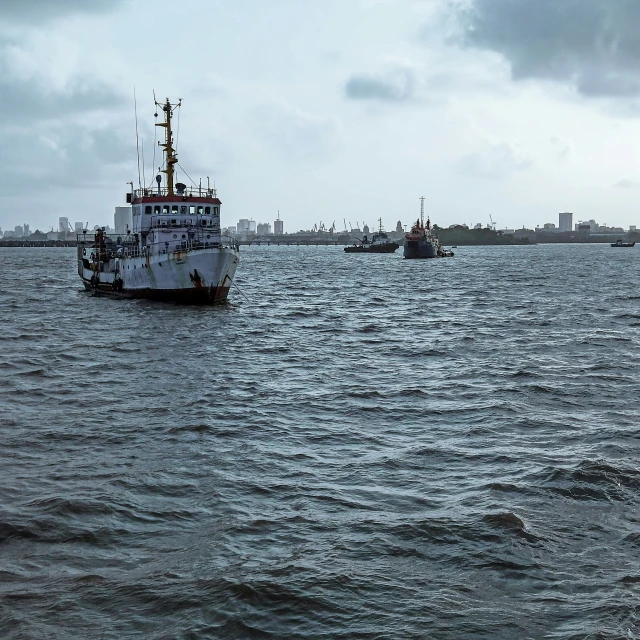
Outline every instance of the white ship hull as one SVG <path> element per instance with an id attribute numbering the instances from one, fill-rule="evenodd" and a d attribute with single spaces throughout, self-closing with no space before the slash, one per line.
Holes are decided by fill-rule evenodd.
<path id="1" fill-rule="evenodd" d="M 163 254 L 129 257 L 116 257 L 102 265 L 102 270 L 96 270 L 95 265 L 78 252 L 78 270 L 86 289 L 103 294 L 126 298 L 144 298 L 158 300 L 200 304 L 212 304 L 226 301 L 238 263 L 238 251 L 231 247 L 216 247 L 192 250 L 168 252 Z"/>

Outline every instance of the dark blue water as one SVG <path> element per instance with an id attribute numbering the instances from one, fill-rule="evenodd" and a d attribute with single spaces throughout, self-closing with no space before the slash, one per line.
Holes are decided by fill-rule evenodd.
<path id="1" fill-rule="evenodd" d="M 637 250 L 588 245 L 459 248 L 454 259 L 404 262 L 400 255 L 345 255 L 339 247 L 244 248 L 236 281 L 248 300 L 236 291 L 226 308 L 197 308 L 91 297 L 79 288 L 73 249 L 0 248 L 0 638 L 640 638 L 640 458 L 639 401 L 640 255 Z"/>

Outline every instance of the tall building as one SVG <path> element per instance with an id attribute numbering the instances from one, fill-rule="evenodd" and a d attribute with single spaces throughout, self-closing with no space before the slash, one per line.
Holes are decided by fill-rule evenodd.
<path id="1" fill-rule="evenodd" d="M 14 233 L 16 237 L 21 237 L 24 235 L 24 231 L 22 226 L 18 225 L 16 225 L 14 229 Z"/>
<path id="2" fill-rule="evenodd" d="M 283 222 L 281 219 L 280 221 L 279 212 L 278 210 L 278 217 L 274 222 L 274 234 L 278 235 L 282 235 L 283 233 Z"/>
<path id="3" fill-rule="evenodd" d="M 65 234 L 70 230 L 70 226 L 69 221 L 67 217 L 59 217 L 59 233 L 61 233 Z"/>
<path id="4" fill-rule="evenodd" d="M 572 219 L 573 214 L 570 212 L 560 212 L 559 215 L 559 232 L 570 232 L 573 226 Z"/>
<path id="5" fill-rule="evenodd" d="M 30 225 L 27 223 L 26 222 L 23 226 L 23 233 L 24 237 L 26 237 L 30 235 Z"/>
<path id="6" fill-rule="evenodd" d="M 257 235 L 270 235 L 271 233 L 271 224 L 269 223 L 258 223 L 257 226 Z"/>
<path id="7" fill-rule="evenodd" d="M 82 222 L 75 222 L 74 224 L 76 234 L 77 233 L 82 233 L 84 226 Z"/>
<path id="8" fill-rule="evenodd" d="M 237 230 L 238 234 L 256 233 L 256 223 L 254 220 L 246 219 L 240 219 L 237 225 Z"/>
<path id="9" fill-rule="evenodd" d="M 132 209 L 131 205 L 126 207 L 115 207 L 114 218 L 115 233 L 123 235 L 127 233 L 127 228 L 130 232 L 133 230 Z"/>

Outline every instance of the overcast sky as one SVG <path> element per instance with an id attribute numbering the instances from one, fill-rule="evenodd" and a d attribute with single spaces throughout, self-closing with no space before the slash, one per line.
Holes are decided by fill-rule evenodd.
<path id="1" fill-rule="evenodd" d="M 287 232 L 311 226 L 382 221 L 388 229 L 419 214 L 419 196 L 436 224 L 489 222 L 490 214 L 499 228 L 558 222 L 559 211 L 574 211 L 574 221 L 593 218 L 602 223 L 640 226 L 640 2 L 633 0 L 221 0 L 4 0 L 0 1 L 0 225 L 4 230 L 25 221 L 42 230 L 57 226 L 58 215 L 89 223 L 113 224 L 113 207 L 123 205 L 128 181 L 137 182 L 133 89 L 135 84 L 147 184 L 154 180 L 154 96 L 183 99 L 178 142 L 179 163 L 191 177 L 215 180 L 222 203 L 223 226 L 245 217 L 272 223 L 279 209 Z"/>

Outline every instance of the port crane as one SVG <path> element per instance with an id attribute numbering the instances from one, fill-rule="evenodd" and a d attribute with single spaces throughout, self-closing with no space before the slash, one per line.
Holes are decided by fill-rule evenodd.
<path id="1" fill-rule="evenodd" d="M 494 222 L 492 217 L 489 213 L 490 223 L 491 221 L 490 228 L 495 231 L 496 229 L 496 223 Z"/>

